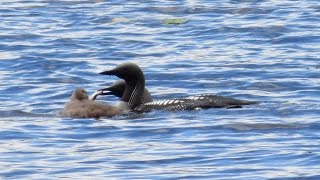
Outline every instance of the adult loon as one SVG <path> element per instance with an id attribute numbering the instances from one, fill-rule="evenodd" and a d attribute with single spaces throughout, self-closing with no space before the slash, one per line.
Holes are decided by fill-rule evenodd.
<path id="1" fill-rule="evenodd" d="M 256 104 L 257 102 L 253 101 L 249 101 L 208 94 L 192 96 L 182 98 L 178 98 L 167 100 L 163 100 L 151 102 L 146 102 L 144 98 L 145 80 L 144 75 L 140 67 L 133 63 L 128 62 L 119 65 L 114 69 L 102 72 L 99 74 L 106 75 L 114 75 L 126 81 L 121 83 L 124 87 L 124 91 L 120 91 L 121 88 L 114 89 L 110 88 L 109 90 L 114 91 L 110 94 L 122 94 L 120 101 L 127 104 L 129 109 L 135 111 L 149 111 L 153 109 L 176 110 L 192 110 L 198 108 L 225 108 L 242 107 L 242 105 L 247 105 Z"/>
<path id="2" fill-rule="evenodd" d="M 119 114 L 123 111 L 117 107 L 100 103 L 95 101 L 89 100 L 89 98 L 86 91 L 85 90 L 81 88 L 77 88 L 77 89 L 73 91 L 70 101 L 65 104 L 64 109 L 59 114 L 63 117 L 84 118 L 94 118 L 107 117 L 111 117 Z"/>

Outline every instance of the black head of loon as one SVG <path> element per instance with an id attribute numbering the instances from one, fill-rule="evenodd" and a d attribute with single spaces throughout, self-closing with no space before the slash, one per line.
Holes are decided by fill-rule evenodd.
<path id="1" fill-rule="evenodd" d="M 130 109 L 130 110 L 134 110 L 137 107 L 146 102 L 143 98 L 144 91 L 145 87 L 145 80 L 144 75 L 142 71 L 139 66 L 133 63 L 128 62 L 119 65 L 115 68 L 114 69 L 102 72 L 99 74 L 108 75 L 114 75 L 124 80 L 125 80 L 125 88 L 123 94 L 121 98 L 121 101 L 126 102 Z"/>
<path id="2" fill-rule="evenodd" d="M 113 95 L 120 98 L 122 97 L 125 89 L 125 81 L 121 79 L 116 81 L 110 86 L 99 90 L 97 90 L 103 92 L 99 95 Z"/>
<path id="3" fill-rule="evenodd" d="M 125 90 L 125 83 L 127 83 L 123 80 L 122 79 L 115 81 L 112 85 L 106 88 L 100 89 L 96 92 L 99 93 L 96 95 L 113 95 L 119 98 L 122 98 L 123 94 Z M 148 103 L 153 101 L 152 97 L 149 91 L 145 88 L 144 90 L 143 97 L 143 103 Z M 95 99 L 94 97 L 93 101 Z"/>
<path id="4" fill-rule="evenodd" d="M 121 79 L 116 81 L 110 86 L 109 87 L 97 90 L 93 95 L 91 95 L 90 99 L 92 100 L 96 100 L 97 97 L 101 95 L 113 95 L 120 98 L 122 97 L 125 89 L 125 81 Z"/>

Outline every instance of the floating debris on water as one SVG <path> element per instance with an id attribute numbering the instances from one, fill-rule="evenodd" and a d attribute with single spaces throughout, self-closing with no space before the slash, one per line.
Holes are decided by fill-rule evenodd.
<path id="1" fill-rule="evenodd" d="M 161 22 L 164 24 L 172 24 L 177 25 L 187 23 L 189 20 L 186 18 L 169 18 L 171 19 L 166 19 Z"/>

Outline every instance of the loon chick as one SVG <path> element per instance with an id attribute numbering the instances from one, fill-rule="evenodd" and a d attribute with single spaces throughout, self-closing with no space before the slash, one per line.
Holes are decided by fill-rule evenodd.
<path id="1" fill-rule="evenodd" d="M 114 75 L 120 78 L 125 80 L 125 88 L 123 92 L 123 96 L 121 97 L 121 101 L 128 104 L 129 110 L 142 111 L 149 111 L 153 109 L 176 110 L 192 110 L 198 108 L 225 108 L 242 107 L 242 105 L 248 105 L 255 104 L 258 102 L 242 100 L 215 95 L 201 95 L 191 96 L 183 98 L 179 98 L 168 100 L 164 100 L 152 102 L 145 102 L 143 98 L 142 99 L 145 81 L 144 75 L 142 71 L 139 66 L 133 63 L 128 62 L 119 65 L 115 68 L 111 70 L 102 72 L 99 74 L 108 75 Z M 121 94 L 118 88 L 117 90 L 113 89 L 113 91 L 119 91 L 114 93 Z"/>
<path id="2" fill-rule="evenodd" d="M 120 114 L 122 111 L 118 108 L 114 106 L 104 104 L 90 100 L 85 90 L 81 88 L 77 88 L 77 89 L 73 91 L 70 101 L 65 104 L 64 108 L 61 112 L 61 116 L 65 117 L 84 118 L 94 118 L 107 117 L 111 117 Z"/>
<path id="3" fill-rule="evenodd" d="M 95 100 L 99 95 L 113 95 L 119 98 L 121 98 L 123 95 L 125 88 L 125 83 L 127 83 L 123 80 L 122 79 L 115 81 L 112 85 L 106 88 L 100 89 L 95 92 L 90 98 L 91 100 Z M 145 88 L 144 87 L 143 100 L 144 98 L 144 103 L 148 103 L 153 101 L 152 97 L 149 91 Z"/>

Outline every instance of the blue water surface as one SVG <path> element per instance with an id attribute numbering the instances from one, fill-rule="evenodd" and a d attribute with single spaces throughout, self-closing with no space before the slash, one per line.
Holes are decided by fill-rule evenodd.
<path id="1" fill-rule="evenodd" d="M 114 0 L 1 0 L 0 6 L 0 179 L 211 179 L 320 179 L 320 22 L 320 6 L 317 0 L 296 1 L 212 0 L 149 1 L 137 0 L 130 1 Z M 99 119 L 78 119 L 62 118 L 57 115 L 76 87 L 86 88 L 89 94 L 112 83 L 117 77 L 102 76 L 97 73 L 128 61 L 139 64 L 145 73 L 147 87 L 155 99 L 173 98 L 208 93 L 243 99 L 259 101 L 259 104 L 238 109 L 215 109 L 173 112 L 160 111 Z M 118 99 L 114 97 L 100 97 L 99 101 L 115 104 Z"/>

